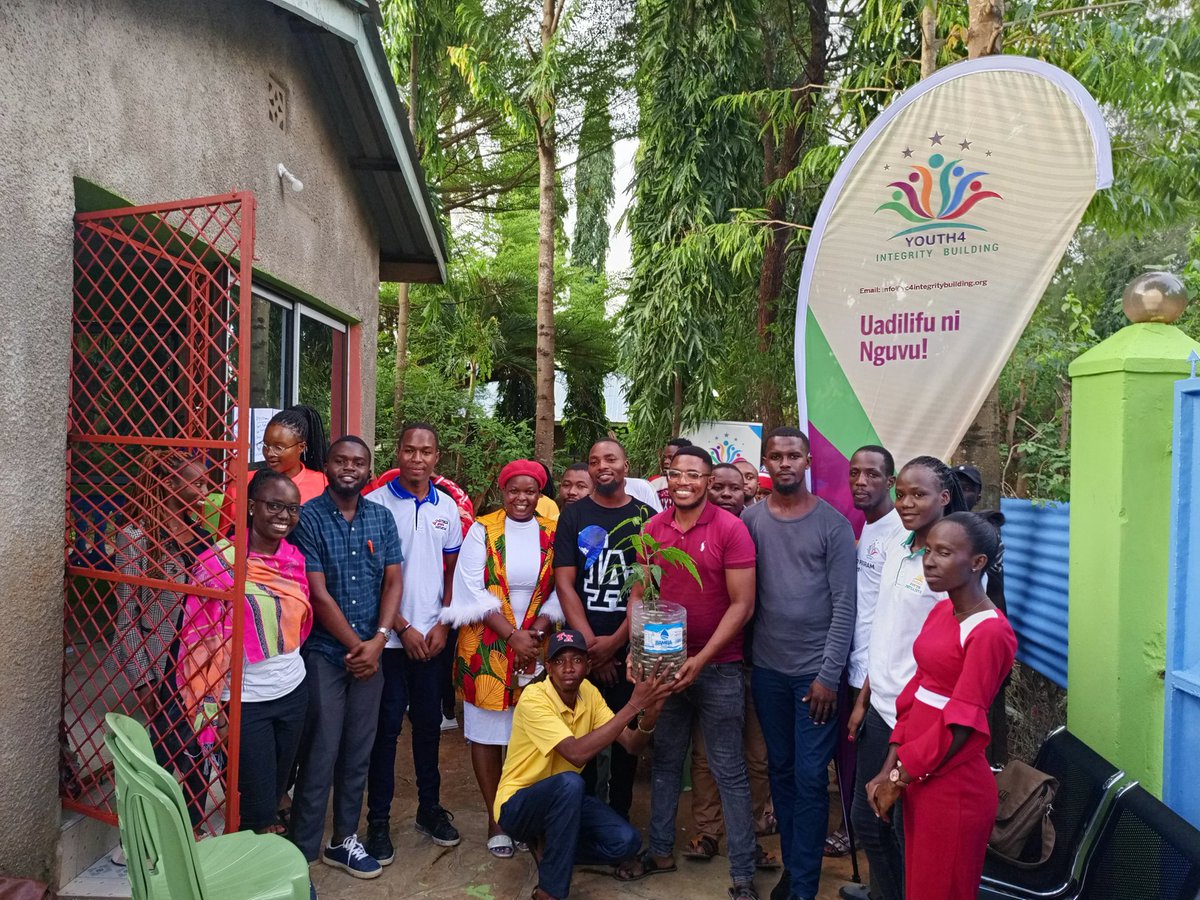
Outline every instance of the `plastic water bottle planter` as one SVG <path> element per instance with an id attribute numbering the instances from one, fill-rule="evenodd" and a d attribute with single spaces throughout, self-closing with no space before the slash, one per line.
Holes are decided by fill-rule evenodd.
<path id="1" fill-rule="evenodd" d="M 639 582 L 643 589 L 642 601 L 631 601 L 631 618 L 630 651 L 633 670 L 637 677 L 649 677 L 659 665 L 660 672 L 677 671 L 687 659 L 687 615 L 684 606 L 660 598 L 659 589 L 664 566 L 678 567 L 687 571 L 699 586 L 701 582 L 692 557 L 681 548 L 666 547 L 642 531 L 629 538 L 637 554 L 637 561 L 631 568 L 627 582 L 631 586 Z"/>
<path id="2" fill-rule="evenodd" d="M 687 653 L 686 626 L 686 609 L 677 604 L 658 599 L 653 608 L 642 602 L 634 603 L 631 610 L 631 650 L 635 671 L 648 675 L 661 663 L 661 671 L 677 671 L 686 660 Z"/>

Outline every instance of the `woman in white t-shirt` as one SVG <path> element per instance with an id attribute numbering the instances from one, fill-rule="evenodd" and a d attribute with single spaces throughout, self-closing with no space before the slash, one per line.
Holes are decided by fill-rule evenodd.
<path id="1" fill-rule="evenodd" d="M 299 520 L 300 492 L 291 479 L 269 468 L 257 471 L 248 488 L 249 532 L 245 589 L 239 762 L 240 830 L 280 833 L 284 830 L 278 816 L 278 803 L 285 791 L 300 741 L 308 705 L 305 667 L 298 650 L 312 628 L 313 616 L 303 554 L 286 540 Z M 180 637 L 180 689 L 193 724 L 204 742 L 226 738 L 233 623 L 230 604 L 218 598 L 189 596 Z M 232 590 L 235 550 L 232 539 L 225 537 L 198 558 L 192 577 L 196 585 L 223 591 Z"/>

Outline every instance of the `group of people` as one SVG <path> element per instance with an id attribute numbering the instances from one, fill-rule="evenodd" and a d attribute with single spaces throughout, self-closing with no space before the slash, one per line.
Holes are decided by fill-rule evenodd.
<path id="1" fill-rule="evenodd" d="M 1012 664 L 1016 638 L 984 587 L 999 570 L 998 518 L 968 514 L 955 472 L 933 457 L 917 457 L 897 472 L 887 449 L 865 446 L 850 459 L 850 493 L 867 520 L 858 542 L 847 518 L 808 489 L 809 442 L 798 428 L 775 428 L 763 442 L 764 479 L 750 461 L 715 464 L 707 451 L 680 438 L 663 447 L 662 474 L 650 481 L 630 477 L 625 448 L 612 437 L 595 443 L 587 460 L 567 467 L 554 494 L 549 468 L 533 460 L 510 461 L 498 474 L 502 507 L 476 518 L 464 491 L 437 475 L 438 433 L 431 423 L 408 423 L 399 436 L 396 468 L 373 481 L 371 448 L 353 435 L 325 447 L 317 415 L 300 407 L 273 418 L 243 507 L 227 505 L 222 524 L 247 516 L 245 607 L 239 610 L 216 598 L 234 582 L 233 531 L 213 539 L 196 512 L 207 475 L 198 463 L 174 452 L 151 460 L 117 556 L 125 571 L 145 574 L 150 556 L 179 590 L 152 603 L 124 597 L 123 614 L 150 638 L 122 658 L 154 701 L 149 722 L 156 744 L 190 758 L 230 727 L 223 714 L 235 671 L 242 678 L 238 782 L 242 828 L 286 833 L 306 855 L 364 879 L 395 860 L 391 823 L 397 744 L 408 716 L 417 786 L 416 830 L 445 847 L 462 839 L 440 800 L 439 750 L 448 682 L 463 700 L 463 728 L 489 824 L 485 850 L 501 860 L 529 849 L 539 865 L 534 900 L 568 897 L 574 864 L 610 864 L 621 882 L 676 870 L 676 817 L 690 751 L 696 832 L 684 855 L 710 860 L 726 842 L 733 900 L 756 900 L 755 871 L 782 867 L 771 900 L 812 900 L 817 894 L 828 822 L 828 769 L 844 723 L 859 758 L 851 824 L 868 856 L 874 900 L 974 897 L 997 802 L 987 758 L 990 706 Z M 641 604 L 648 571 L 660 571 L 657 593 L 686 610 L 686 661 L 677 667 L 632 665 L 631 611 Z M 648 845 L 630 821 L 639 753 L 651 744 Z M 176 762 L 196 825 L 204 797 Z M 243 616 L 243 659 L 231 660 L 232 615 Z M 778 829 L 782 860 L 765 851 L 757 836 Z M 358 838 L 365 792 L 367 839 Z M 325 822 L 331 792 L 333 829 L 327 841 Z"/>

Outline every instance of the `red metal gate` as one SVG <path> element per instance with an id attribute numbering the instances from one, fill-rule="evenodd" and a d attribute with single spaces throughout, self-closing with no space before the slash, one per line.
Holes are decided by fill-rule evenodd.
<path id="1" fill-rule="evenodd" d="M 197 521 L 206 521 L 231 487 L 246 497 L 248 453 L 238 451 L 237 423 L 248 421 L 250 293 L 254 232 L 254 197 L 247 192 L 75 216 L 74 298 L 67 466 L 67 511 L 61 783 L 64 806 L 115 823 L 111 766 L 103 744 L 104 713 L 116 710 L 147 723 L 159 761 L 179 778 L 194 819 L 215 833 L 238 825 L 237 767 L 243 618 L 234 614 L 230 649 L 233 691 L 224 705 L 229 737 L 210 728 L 197 735 L 181 700 L 176 673 L 180 650 L 177 632 L 185 593 L 241 605 L 245 574 L 245 553 L 236 555 L 233 589 L 225 591 L 182 585 L 188 574 L 178 569 L 187 516 L 174 508 L 193 503 Z M 234 545 L 245 547 L 245 519 L 234 516 Z"/>

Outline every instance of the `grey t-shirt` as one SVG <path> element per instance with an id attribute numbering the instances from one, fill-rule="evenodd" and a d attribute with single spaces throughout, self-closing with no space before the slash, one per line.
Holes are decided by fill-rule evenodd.
<path id="1" fill-rule="evenodd" d="M 847 519 L 825 500 L 818 498 L 816 507 L 799 519 L 780 519 L 770 512 L 768 500 L 747 508 L 742 517 L 757 547 L 757 591 L 753 647 L 753 664 L 792 676 L 815 674 L 825 687 L 836 690 L 846 665 L 856 618 L 856 555 L 853 531 Z"/>

